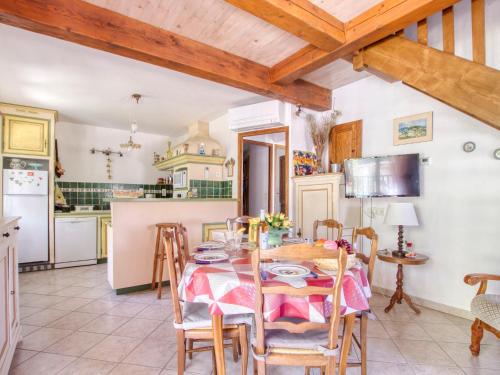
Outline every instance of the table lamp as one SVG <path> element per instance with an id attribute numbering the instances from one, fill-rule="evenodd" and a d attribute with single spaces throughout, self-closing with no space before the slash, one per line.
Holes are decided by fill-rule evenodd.
<path id="1" fill-rule="evenodd" d="M 417 217 L 415 211 L 413 203 L 389 203 L 384 220 L 384 224 L 391 225 L 396 225 L 399 227 L 398 232 L 398 250 L 392 252 L 392 256 L 404 257 L 405 255 L 403 248 L 403 226 L 417 226 L 419 225 Z"/>

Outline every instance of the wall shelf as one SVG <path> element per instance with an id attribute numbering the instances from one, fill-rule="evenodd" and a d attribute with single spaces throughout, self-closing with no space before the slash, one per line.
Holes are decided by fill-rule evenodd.
<path id="1" fill-rule="evenodd" d="M 223 165 L 225 161 L 226 157 L 224 156 L 213 156 L 194 154 L 182 154 L 166 160 L 161 161 L 154 166 L 159 170 L 163 170 L 172 169 L 179 166 L 189 164 L 198 164 L 219 165 Z"/>

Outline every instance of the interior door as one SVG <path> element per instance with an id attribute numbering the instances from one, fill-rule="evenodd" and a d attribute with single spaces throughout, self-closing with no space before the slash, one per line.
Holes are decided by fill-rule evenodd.
<path id="1" fill-rule="evenodd" d="M 337 125 L 333 127 L 330 133 L 329 153 L 330 163 L 337 163 L 342 164 L 345 159 L 362 157 L 362 120 L 361 120 L 351 122 Z"/>
<path id="2" fill-rule="evenodd" d="M 9 272 L 8 251 L 8 243 L 5 242 L 0 245 L 0 309 L 3 311 L 0 311 L 0 363 L 3 363 L 5 357 L 9 346 L 9 300 L 9 285 L 8 276 Z"/>
<path id="3" fill-rule="evenodd" d="M 285 156 L 280 156 L 279 161 L 279 188 L 280 208 L 280 212 L 284 212 L 286 209 L 286 186 L 287 182 L 286 175 L 286 160 Z"/>

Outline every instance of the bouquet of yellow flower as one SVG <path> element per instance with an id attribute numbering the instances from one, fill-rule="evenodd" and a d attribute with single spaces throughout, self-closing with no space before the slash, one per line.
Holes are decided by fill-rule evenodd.
<path id="1" fill-rule="evenodd" d="M 286 217 L 284 213 L 273 213 L 269 214 L 269 212 L 266 216 L 265 220 L 267 224 L 268 224 L 270 229 L 282 229 L 287 230 L 291 227 L 291 223 L 288 217 Z"/>

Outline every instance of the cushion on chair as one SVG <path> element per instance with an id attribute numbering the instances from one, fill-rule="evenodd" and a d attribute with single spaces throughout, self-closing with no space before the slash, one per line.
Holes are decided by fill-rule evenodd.
<path id="1" fill-rule="evenodd" d="M 500 329 L 500 295 L 488 294 L 482 294 L 475 296 L 471 303 L 471 311 L 474 316 L 489 325 L 496 329 Z"/>
<path id="2" fill-rule="evenodd" d="M 196 329 L 205 328 L 210 329 L 212 325 L 211 315 L 209 313 L 207 304 L 201 303 L 183 303 L 183 323 L 180 325 L 174 323 L 175 328 L 181 328 L 186 330 L 191 329 Z M 240 314 L 236 315 L 224 315 L 223 321 L 225 325 L 238 324 L 252 324 L 252 316 L 247 314 Z"/>

